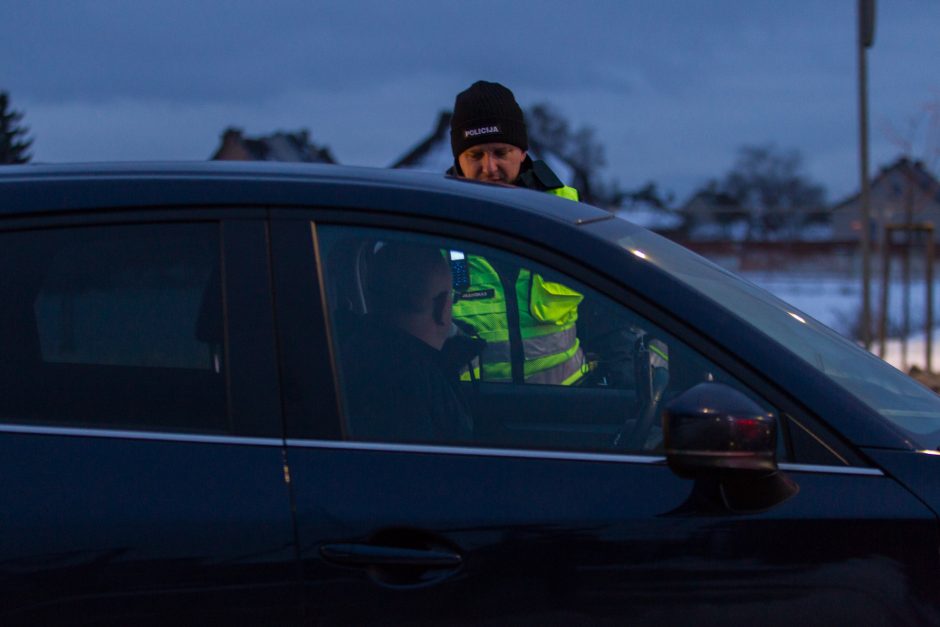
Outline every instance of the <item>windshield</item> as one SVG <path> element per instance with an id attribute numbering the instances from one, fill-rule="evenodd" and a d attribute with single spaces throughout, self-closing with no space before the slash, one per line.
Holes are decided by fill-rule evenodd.
<path id="1" fill-rule="evenodd" d="M 592 230 L 668 272 L 711 300 L 718 302 L 787 348 L 903 430 L 915 441 L 926 447 L 937 448 L 940 443 L 940 397 L 895 368 L 804 313 L 762 289 L 690 251 L 646 230 L 622 220 L 608 220 Z"/>

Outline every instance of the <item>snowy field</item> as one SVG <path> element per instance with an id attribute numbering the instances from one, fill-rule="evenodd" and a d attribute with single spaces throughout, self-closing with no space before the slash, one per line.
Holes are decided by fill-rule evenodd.
<path id="1" fill-rule="evenodd" d="M 739 272 L 741 276 L 772 293 L 847 337 L 859 318 L 861 285 L 857 279 L 838 277 L 818 277 L 781 273 L 757 273 Z M 915 365 L 922 369 L 925 365 L 925 316 L 926 290 L 923 280 L 911 283 L 909 298 L 910 323 L 906 344 L 898 336 L 902 329 L 904 302 L 903 284 L 896 279 L 889 287 L 889 335 L 885 348 L 885 360 L 905 372 Z M 874 322 L 879 319 L 880 305 L 880 283 L 872 287 L 871 297 L 872 317 Z M 937 298 L 940 293 L 940 282 L 934 284 L 934 314 L 935 326 L 940 314 Z M 940 366 L 940 355 L 935 354 L 940 348 L 935 343 L 932 358 L 932 370 L 937 371 Z M 877 337 L 871 351 L 878 355 Z"/>

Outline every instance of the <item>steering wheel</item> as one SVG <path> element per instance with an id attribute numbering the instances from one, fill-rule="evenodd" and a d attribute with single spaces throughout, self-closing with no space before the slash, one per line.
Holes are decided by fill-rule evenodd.
<path id="1" fill-rule="evenodd" d="M 660 409 L 663 397 L 669 383 L 668 360 L 664 344 L 648 337 L 644 332 L 639 331 L 633 347 L 634 380 L 636 387 L 636 398 L 635 409 L 627 418 L 623 427 L 614 438 L 613 447 L 622 450 L 643 450 Z"/>

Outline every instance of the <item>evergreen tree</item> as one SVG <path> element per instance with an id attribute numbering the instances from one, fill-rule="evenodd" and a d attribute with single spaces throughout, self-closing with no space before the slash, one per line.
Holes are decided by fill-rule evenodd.
<path id="1" fill-rule="evenodd" d="M 28 129 L 20 125 L 23 116 L 21 112 L 9 109 L 9 97 L 7 92 L 0 92 L 0 165 L 7 164 L 20 164 L 28 162 L 32 155 L 27 152 L 33 140 L 26 137 Z"/>

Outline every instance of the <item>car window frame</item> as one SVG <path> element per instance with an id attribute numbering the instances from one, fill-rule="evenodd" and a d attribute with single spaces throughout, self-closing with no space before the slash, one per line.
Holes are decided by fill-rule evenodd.
<path id="1" fill-rule="evenodd" d="M 221 279 L 222 319 L 224 338 L 225 413 L 229 427 L 227 434 L 170 427 L 162 428 L 109 427 L 93 425 L 56 426 L 37 423 L 0 422 L 0 429 L 19 432 L 56 433 L 110 437 L 240 443 L 244 442 L 269 443 L 284 442 L 272 307 L 258 307 L 258 297 L 271 302 L 268 212 L 263 209 L 211 208 L 191 206 L 181 207 L 138 208 L 77 211 L 0 218 L 0 233 L 86 228 L 205 223 L 215 224 L 218 230 Z M 244 270 L 253 263 L 257 267 L 249 274 Z M 239 255 L 232 255 L 232 249 L 238 249 Z"/>
<path id="2" fill-rule="evenodd" d="M 332 343 L 327 297 L 323 285 L 322 262 L 314 235 L 318 227 L 329 226 L 382 229 L 462 240 L 498 249 L 536 262 L 564 274 L 651 321 L 692 349 L 703 355 L 777 409 L 780 413 L 781 433 L 784 437 L 783 452 L 788 461 L 800 457 L 792 447 L 790 417 L 796 418 L 801 428 L 847 467 L 871 467 L 870 463 L 853 445 L 828 427 L 797 399 L 765 378 L 736 356 L 707 337 L 690 322 L 656 305 L 652 298 L 620 283 L 589 263 L 544 247 L 537 241 L 509 231 L 486 229 L 462 222 L 377 210 L 322 207 L 283 207 L 271 210 L 271 222 L 306 223 L 314 241 L 319 305 L 323 309 L 316 314 L 318 326 L 322 324 L 322 343 L 330 352 L 330 368 L 333 378 L 330 418 L 334 437 L 342 433 L 343 426 L 337 370 Z M 299 424 L 296 418 L 287 420 L 287 439 L 327 442 Z M 275 245 L 273 254 L 279 254 Z"/>

